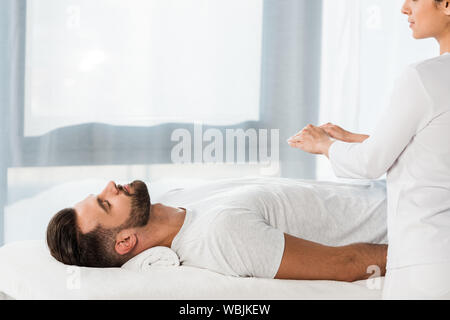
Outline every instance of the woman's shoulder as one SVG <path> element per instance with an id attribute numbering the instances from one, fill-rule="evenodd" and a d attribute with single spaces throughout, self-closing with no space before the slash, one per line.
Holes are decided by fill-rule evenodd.
<path id="1" fill-rule="evenodd" d="M 450 81 L 450 54 L 447 54 L 439 56 L 408 65 L 402 74 L 403 82 L 407 83 L 417 89 L 416 92 L 421 88 L 423 88 L 427 95 L 433 102 L 435 108 L 441 109 L 443 108 L 447 110 L 450 107 L 448 103 L 450 100 L 450 91 L 448 88 Z"/>
<path id="2" fill-rule="evenodd" d="M 409 65 L 408 68 L 417 71 L 420 77 L 432 75 L 445 76 L 450 79 L 450 55 L 449 53 L 423 60 Z"/>

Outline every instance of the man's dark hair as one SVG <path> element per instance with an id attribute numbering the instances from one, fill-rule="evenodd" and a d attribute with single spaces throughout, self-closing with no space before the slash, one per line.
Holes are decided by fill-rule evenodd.
<path id="1" fill-rule="evenodd" d="M 144 183 L 139 183 L 133 182 L 138 188 L 136 195 L 132 195 L 131 204 L 132 208 L 129 219 L 122 225 L 116 228 L 106 229 L 99 225 L 93 230 L 87 233 L 82 233 L 77 223 L 77 216 L 74 208 L 66 208 L 61 210 L 53 216 L 48 225 L 46 238 L 49 249 L 52 256 L 59 261 L 65 264 L 89 267 L 119 267 L 131 258 L 132 252 L 122 255 L 118 254 L 115 250 L 116 235 L 122 230 L 127 228 L 144 226 L 148 222 L 151 204 L 147 189 Z"/>
<path id="2" fill-rule="evenodd" d="M 47 243 L 53 257 L 64 264 L 93 267 L 119 267 L 129 259 L 129 255 L 119 255 L 115 250 L 115 236 L 119 230 L 113 229 L 106 229 L 98 226 L 93 230 L 87 233 L 83 234 L 76 223 L 76 211 L 72 208 L 66 208 L 59 211 L 51 220 L 47 229 Z"/>

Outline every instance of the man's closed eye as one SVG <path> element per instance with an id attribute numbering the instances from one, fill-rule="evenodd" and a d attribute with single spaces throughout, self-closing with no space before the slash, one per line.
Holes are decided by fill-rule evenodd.
<path id="1" fill-rule="evenodd" d="M 108 200 L 101 200 L 101 199 L 97 197 L 97 201 L 100 207 L 101 207 L 107 214 L 110 209 L 111 209 L 111 205 Z"/>

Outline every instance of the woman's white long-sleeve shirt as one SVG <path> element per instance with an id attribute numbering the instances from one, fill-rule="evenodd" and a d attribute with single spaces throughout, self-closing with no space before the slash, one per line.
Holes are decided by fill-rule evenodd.
<path id="1" fill-rule="evenodd" d="M 392 268 L 420 264 L 444 262 L 450 261 L 450 54 L 447 54 L 409 66 L 397 81 L 391 99 L 390 105 L 384 111 L 372 135 L 362 143 L 347 143 L 339 141 L 334 142 L 329 150 L 329 158 L 334 172 L 339 178 L 376 179 L 386 173 L 388 217 L 388 239 L 389 243 L 387 267 Z"/>

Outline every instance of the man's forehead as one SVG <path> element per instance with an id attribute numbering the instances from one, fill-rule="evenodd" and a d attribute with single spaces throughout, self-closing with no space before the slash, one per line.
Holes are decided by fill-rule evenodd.
<path id="1" fill-rule="evenodd" d="M 102 210 L 98 206 L 95 196 L 91 195 L 76 204 L 75 204 L 74 208 L 76 212 L 77 218 L 77 222 L 78 226 L 82 232 L 82 233 L 86 233 L 90 231 L 94 230 L 98 223 L 97 216 L 98 218 L 98 210 Z"/>

